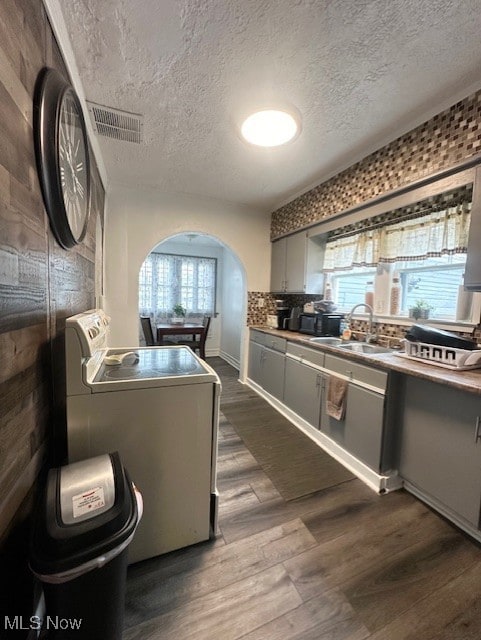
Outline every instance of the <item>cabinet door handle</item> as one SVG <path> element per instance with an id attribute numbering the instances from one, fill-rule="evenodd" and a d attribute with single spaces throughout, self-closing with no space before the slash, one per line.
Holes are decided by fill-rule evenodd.
<path id="1" fill-rule="evenodd" d="M 476 419 L 475 436 L 475 444 L 477 444 L 478 440 L 481 439 L 480 429 L 481 425 L 481 417 L 479 416 L 478 415 Z"/>

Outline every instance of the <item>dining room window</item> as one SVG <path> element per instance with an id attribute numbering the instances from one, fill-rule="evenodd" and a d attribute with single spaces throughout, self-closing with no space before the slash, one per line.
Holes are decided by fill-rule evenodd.
<path id="1" fill-rule="evenodd" d="M 196 317 L 215 314 L 216 298 L 217 258 L 190 256 L 152 252 L 145 260 L 140 270 L 139 279 L 139 311 L 141 315 L 149 315 L 157 321 L 172 315 L 174 305 L 180 304 L 186 309 L 188 317 Z"/>

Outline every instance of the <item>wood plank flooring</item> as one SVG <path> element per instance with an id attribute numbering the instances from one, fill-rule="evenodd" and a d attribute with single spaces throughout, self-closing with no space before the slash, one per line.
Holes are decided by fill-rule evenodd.
<path id="1" fill-rule="evenodd" d="M 220 425 L 218 471 L 218 488 L 220 493 L 219 534 L 217 539 L 133 565 L 128 574 L 124 640 L 179 640 L 216 638 L 227 640 L 481 640 L 481 547 L 408 493 L 400 491 L 379 497 L 357 479 L 333 483 L 327 489 L 286 502 L 255 460 L 255 450 L 249 451 L 228 421 L 222 417 Z M 257 395 L 237 382 L 237 372 L 218 357 L 208 361 L 217 371 L 223 383 L 221 407 L 244 401 L 247 410 Z M 262 412 L 266 421 L 276 421 L 275 409 Z"/>

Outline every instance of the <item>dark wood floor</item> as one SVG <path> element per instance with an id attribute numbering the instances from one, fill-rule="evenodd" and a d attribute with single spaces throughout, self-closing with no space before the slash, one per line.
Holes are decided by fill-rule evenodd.
<path id="1" fill-rule="evenodd" d="M 220 492 L 220 529 L 218 539 L 131 566 L 128 572 L 125 639 L 186 640 L 190 639 L 251 640 L 481 640 L 481 547 L 403 490 L 379 497 L 357 479 L 347 480 L 319 492 L 286 503 L 225 418 L 220 425 L 218 488 Z M 209 360 L 219 373 L 223 386 L 221 406 L 243 400 L 248 408 L 256 394 L 237 383 L 237 372 L 217 357 Z M 273 409 L 269 419 L 274 420 L 277 414 Z"/>

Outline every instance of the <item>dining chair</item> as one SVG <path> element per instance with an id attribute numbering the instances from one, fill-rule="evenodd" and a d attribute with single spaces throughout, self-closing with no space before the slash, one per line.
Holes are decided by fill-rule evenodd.
<path id="1" fill-rule="evenodd" d="M 155 339 L 152 327 L 151 320 L 150 316 L 140 316 L 141 324 L 144 335 L 146 346 L 158 346 L 175 345 L 176 343 L 172 341 L 167 340 L 163 340 L 159 342 Z"/>
<path id="2" fill-rule="evenodd" d="M 211 320 L 211 316 L 207 315 L 203 316 L 202 324 L 204 328 L 198 339 L 194 340 L 182 340 L 177 343 L 183 345 L 188 346 L 194 351 L 198 350 L 201 358 L 205 359 L 205 345 L 210 325 Z"/>

